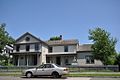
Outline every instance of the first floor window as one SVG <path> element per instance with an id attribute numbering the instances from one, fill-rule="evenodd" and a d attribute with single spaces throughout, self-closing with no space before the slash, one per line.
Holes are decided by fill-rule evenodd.
<path id="1" fill-rule="evenodd" d="M 84 58 L 86 58 L 86 64 L 94 64 L 94 59 L 92 55 L 88 55 Z"/>
<path id="2" fill-rule="evenodd" d="M 65 59 L 65 64 L 68 65 L 68 59 Z"/>

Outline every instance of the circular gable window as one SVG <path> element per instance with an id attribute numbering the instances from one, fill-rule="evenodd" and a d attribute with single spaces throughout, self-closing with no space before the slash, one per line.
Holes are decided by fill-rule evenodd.
<path id="1" fill-rule="evenodd" d="M 27 41 L 30 41 L 30 38 L 28 37 L 27 36 L 25 40 Z"/>

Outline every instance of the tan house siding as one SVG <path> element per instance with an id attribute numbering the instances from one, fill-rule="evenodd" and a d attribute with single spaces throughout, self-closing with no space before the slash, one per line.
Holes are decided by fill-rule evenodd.
<path id="1" fill-rule="evenodd" d="M 77 61 L 80 66 L 84 66 L 97 65 L 103 65 L 101 61 L 97 60 L 94 60 L 94 64 L 87 64 L 86 62 L 86 58 L 85 57 L 93 54 L 90 52 L 79 52 L 81 53 L 77 53 Z"/>
<path id="2" fill-rule="evenodd" d="M 76 52 L 77 48 L 77 46 L 75 45 L 71 45 L 69 46 L 68 47 L 68 52 Z"/>
<path id="3" fill-rule="evenodd" d="M 53 46 L 53 53 L 56 52 L 64 52 L 64 46 Z"/>

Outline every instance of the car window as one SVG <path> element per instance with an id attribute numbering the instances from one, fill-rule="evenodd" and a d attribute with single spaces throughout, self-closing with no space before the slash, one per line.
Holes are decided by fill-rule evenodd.
<path id="1" fill-rule="evenodd" d="M 44 68 L 53 68 L 55 67 L 51 64 L 46 64 L 45 63 Z"/>
<path id="2" fill-rule="evenodd" d="M 44 65 L 40 65 L 39 68 L 44 68 Z"/>

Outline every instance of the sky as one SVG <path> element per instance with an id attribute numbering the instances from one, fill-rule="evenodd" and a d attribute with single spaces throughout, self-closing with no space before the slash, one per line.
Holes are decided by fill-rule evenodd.
<path id="1" fill-rule="evenodd" d="M 98 27 L 102 28 L 111 33 L 111 36 L 117 38 L 118 41 L 116 47 L 117 52 L 120 52 L 120 6 L 120 0 L 0 0 L 0 23 L 6 23 L 6 29 L 12 37 L 16 39 L 26 32 L 29 32 L 42 40 L 48 40 L 50 37 L 62 35 L 63 37 L 63 39 L 78 39 L 80 44 L 88 44 L 93 42 L 88 39 L 89 32 L 89 29 L 93 29 L 97 27 Z"/>

